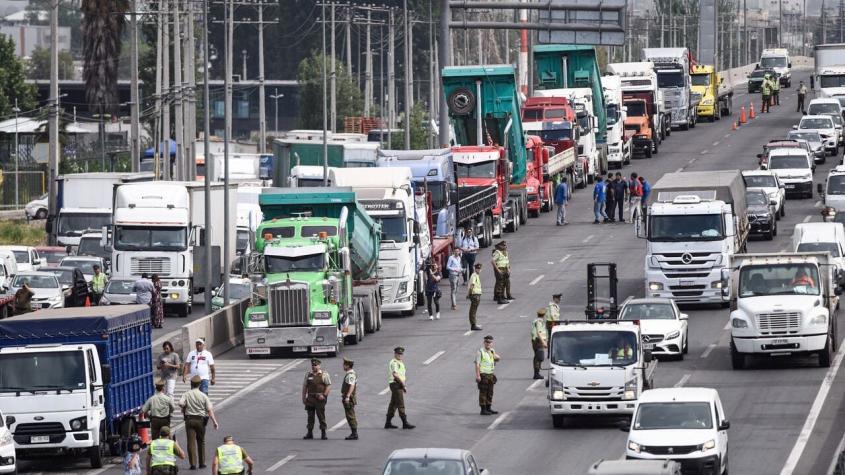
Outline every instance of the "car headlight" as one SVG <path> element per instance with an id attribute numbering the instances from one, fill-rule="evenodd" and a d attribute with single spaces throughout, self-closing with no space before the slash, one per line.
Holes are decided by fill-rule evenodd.
<path id="1" fill-rule="evenodd" d="M 827 323 L 827 316 L 823 314 L 815 316 L 811 319 L 809 323 L 812 325 L 826 325 Z"/>
<path id="2" fill-rule="evenodd" d="M 641 449 L 640 445 L 632 441 L 628 441 L 628 449 L 636 453 L 640 453 Z"/>
<path id="3" fill-rule="evenodd" d="M 701 445 L 700 447 L 702 451 L 710 450 L 711 449 L 715 448 L 715 439 L 711 439 L 706 442 L 702 444 Z"/>
<path id="4" fill-rule="evenodd" d="M 734 328 L 746 328 L 748 327 L 748 323 L 744 320 L 736 318 L 731 320 L 731 326 Z"/>
<path id="5" fill-rule="evenodd" d="M 681 331 L 677 330 L 675 331 L 674 331 L 665 336 L 665 340 L 669 340 L 674 339 L 680 336 L 680 332 Z"/>
<path id="6" fill-rule="evenodd" d="M 84 430 L 87 424 L 87 417 L 84 416 L 79 418 L 73 419 L 69 422 L 70 428 L 75 431 Z"/>
<path id="7" fill-rule="evenodd" d="M 170 294 L 170 298 L 174 300 L 178 299 L 179 295 L 179 294 L 174 292 Z"/>
<path id="8" fill-rule="evenodd" d="M 48 298 L 47 300 L 50 302 L 57 302 L 63 300 L 63 295 L 57 295 L 49 297 Z"/>
<path id="9" fill-rule="evenodd" d="M 100 305 L 110 305 L 111 303 L 109 299 L 104 295 L 100 300 Z"/>
<path id="10" fill-rule="evenodd" d="M 318 311 L 313 313 L 313 319 L 316 320 L 327 320 L 331 319 L 331 313 L 327 311 Z"/>
<path id="11" fill-rule="evenodd" d="M 663 284 L 659 282 L 650 282 L 649 285 L 649 290 L 653 291 L 657 291 L 665 289 L 664 288 Z"/>
<path id="12" fill-rule="evenodd" d="M 0 446 L 2 446 L 9 445 L 13 443 L 13 440 L 12 436 L 10 432 L 6 432 L 1 438 L 0 436 Z"/>

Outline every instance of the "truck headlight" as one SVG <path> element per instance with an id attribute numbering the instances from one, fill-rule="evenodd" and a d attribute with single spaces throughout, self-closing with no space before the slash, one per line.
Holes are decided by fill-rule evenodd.
<path id="1" fill-rule="evenodd" d="M 551 400 L 562 401 L 566 399 L 566 397 L 563 388 L 563 382 L 550 376 L 551 394 Z"/>
<path id="2" fill-rule="evenodd" d="M 178 299 L 179 295 L 180 294 L 173 292 L 175 293 L 171 293 L 170 296 L 171 299 L 174 300 Z"/>
<path id="3" fill-rule="evenodd" d="M 714 281 L 712 282 L 710 287 L 714 289 L 721 289 L 722 287 L 722 281 Z"/>
<path id="4" fill-rule="evenodd" d="M 327 320 L 331 319 L 331 313 L 327 311 L 318 311 L 313 313 L 313 316 L 314 320 Z"/>
<path id="5" fill-rule="evenodd" d="M 625 383 L 623 398 L 623 400 L 633 400 L 637 399 L 637 379 L 635 378 Z"/>
<path id="6" fill-rule="evenodd" d="M 87 422 L 87 416 L 83 416 L 75 419 L 72 419 L 69 424 L 72 430 L 77 431 L 85 429 Z"/>
<path id="7" fill-rule="evenodd" d="M 826 325 L 827 323 L 827 316 L 823 314 L 821 314 L 812 318 L 809 323 L 811 325 Z"/>
<path id="8" fill-rule="evenodd" d="M 397 293 L 397 297 L 403 295 L 407 292 L 407 281 L 404 281 L 399 284 Z"/>
<path id="9" fill-rule="evenodd" d="M 552 399 L 557 401 L 561 401 L 565 400 L 565 395 L 563 391 L 561 390 L 554 390 L 552 393 Z"/>
<path id="10" fill-rule="evenodd" d="M 636 453 L 640 453 L 641 450 L 640 445 L 635 442 L 629 440 L 628 445 L 628 449 Z"/>
<path id="11" fill-rule="evenodd" d="M 731 324 L 732 328 L 738 328 L 736 329 L 742 328 L 746 328 L 748 327 L 748 323 L 744 320 L 736 318 L 735 318 L 731 320 Z"/>
<path id="12" fill-rule="evenodd" d="M 706 442 L 700 445 L 700 449 L 703 451 L 709 450 L 715 448 L 715 439 L 711 439 Z"/>
<path id="13" fill-rule="evenodd" d="M 679 337 L 680 336 L 680 332 L 681 331 L 677 330 L 675 331 L 674 331 L 665 336 L 665 340 L 671 340 Z"/>
<path id="14" fill-rule="evenodd" d="M 659 282 L 650 282 L 649 285 L 649 290 L 653 291 L 657 291 L 665 289 L 664 288 L 663 284 Z"/>

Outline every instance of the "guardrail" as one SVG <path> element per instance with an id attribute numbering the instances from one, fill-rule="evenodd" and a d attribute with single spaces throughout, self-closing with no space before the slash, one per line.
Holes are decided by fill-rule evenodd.
<path id="1" fill-rule="evenodd" d="M 181 348 L 175 350 L 182 353 L 184 358 L 194 347 L 193 343 L 198 337 L 205 340 L 206 349 L 216 355 L 223 353 L 243 343 L 243 317 L 249 300 L 244 299 L 187 324 L 181 328 Z"/>

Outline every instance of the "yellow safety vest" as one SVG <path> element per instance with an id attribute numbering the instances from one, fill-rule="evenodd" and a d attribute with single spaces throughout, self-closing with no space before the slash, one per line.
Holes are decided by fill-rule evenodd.
<path id="1" fill-rule="evenodd" d="M 761 89 L 762 95 L 770 95 L 771 93 L 771 88 L 770 84 L 768 80 L 764 80 Z"/>
<path id="2" fill-rule="evenodd" d="M 95 293 L 99 294 L 104 292 L 104 289 L 106 285 L 106 278 L 105 274 L 101 272 L 100 274 L 95 274 L 92 278 L 92 289 Z"/>
<path id="3" fill-rule="evenodd" d="M 507 253 L 497 250 L 493 251 L 493 257 L 494 265 L 499 269 L 504 269 L 508 267 L 509 263 L 509 259 Z"/>
<path id="4" fill-rule="evenodd" d="M 547 331 L 543 320 L 539 319 L 535 319 L 532 324 L 531 337 L 532 341 L 540 339 L 547 339 Z"/>
<path id="5" fill-rule="evenodd" d="M 484 350 L 482 347 L 479 351 L 479 361 L 480 373 L 485 374 L 491 374 L 494 372 L 495 362 L 492 353 Z"/>
<path id="6" fill-rule="evenodd" d="M 617 358 L 623 359 L 632 356 L 632 351 L 626 353 L 626 349 L 623 347 L 624 348 L 619 348 L 617 351 Z"/>
<path id="7" fill-rule="evenodd" d="M 151 461 L 150 464 L 151 467 L 162 466 L 176 466 L 176 460 L 175 441 L 168 439 L 160 439 L 153 440 L 150 446 Z"/>
<path id="8" fill-rule="evenodd" d="M 405 366 L 403 362 L 394 358 L 390 361 L 389 366 L 388 383 L 394 383 L 395 381 L 393 374 L 396 373 L 400 376 L 402 382 L 406 381 L 406 371 Z"/>
<path id="9" fill-rule="evenodd" d="M 243 472 L 244 468 L 243 463 L 243 454 L 242 450 L 239 446 L 232 444 L 224 444 L 217 448 L 218 468 L 218 473 L 222 475 L 231 474 L 235 474 Z"/>
<path id="10" fill-rule="evenodd" d="M 778 78 L 776 78 L 772 80 L 772 87 L 774 92 L 779 92 L 780 86 L 780 82 Z"/>

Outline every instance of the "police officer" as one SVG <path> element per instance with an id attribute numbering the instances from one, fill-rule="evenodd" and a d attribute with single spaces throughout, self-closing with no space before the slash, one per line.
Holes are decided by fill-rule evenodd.
<path id="1" fill-rule="evenodd" d="M 156 380 L 154 384 L 157 392 L 147 400 L 142 407 L 142 411 L 150 419 L 151 435 L 152 439 L 158 439 L 161 428 L 170 425 L 171 416 L 177 410 L 175 401 L 164 392 L 165 382 L 161 380 Z"/>
<path id="2" fill-rule="evenodd" d="M 797 107 L 796 112 L 806 113 L 805 108 L 805 100 L 808 90 L 806 86 L 803 81 L 799 81 L 799 86 L 797 90 Z"/>
<path id="3" fill-rule="evenodd" d="M 215 430 L 219 429 L 219 424 L 214 413 L 213 406 L 209 398 L 200 388 L 203 380 L 200 376 L 194 376 L 191 380 L 191 389 L 183 394 L 179 402 L 184 417 L 188 448 L 188 456 L 192 470 L 197 469 L 197 462 L 200 470 L 206 468 L 205 461 L 205 443 L 206 425 L 209 418 L 213 423 Z"/>
<path id="4" fill-rule="evenodd" d="M 772 91 L 771 83 L 769 74 L 766 74 L 763 79 L 761 86 L 762 104 L 761 109 L 761 113 L 765 112 L 767 113 L 769 112 L 770 98 Z"/>
<path id="5" fill-rule="evenodd" d="M 559 305 L 561 301 L 562 294 L 558 293 L 552 295 L 552 300 L 546 308 L 545 311 L 545 322 L 547 331 L 547 335 L 551 333 L 551 330 L 555 323 L 553 323 L 560 319 L 560 309 Z"/>
<path id="6" fill-rule="evenodd" d="M 544 320 L 546 309 L 539 309 L 537 312 L 537 318 L 532 322 L 531 335 L 532 350 L 534 351 L 533 366 L 534 372 L 533 379 L 544 379 L 540 374 L 541 364 L 545 357 L 545 350 L 548 346 L 548 334 Z"/>
<path id="7" fill-rule="evenodd" d="M 397 410 L 403 424 L 402 429 L 412 429 L 416 427 L 408 422 L 405 411 L 404 399 L 404 395 L 407 391 L 406 380 L 406 369 L 403 361 L 404 347 L 398 347 L 394 349 L 394 356 L 389 363 L 388 370 L 388 379 L 391 397 L 386 416 L 385 429 L 394 429 L 398 427 L 392 424 L 392 420 Z"/>
<path id="8" fill-rule="evenodd" d="M 223 445 L 219 446 L 216 451 L 212 466 L 212 475 L 236 475 L 245 473 L 244 464 L 248 465 L 247 466 L 246 474 L 252 475 L 253 471 L 254 462 L 242 447 L 235 444 L 232 436 L 229 435 L 223 438 Z"/>
<path id="9" fill-rule="evenodd" d="M 500 361 L 500 357 L 492 347 L 493 339 L 492 335 L 485 335 L 483 343 L 483 347 L 478 350 L 475 360 L 475 371 L 476 381 L 479 391 L 479 395 L 480 415 L 488 415 L 497 414 L 498 412 L 492 409 L 493 392 L 497 379 L 494 373 L 496 362 Z"/>
<path id="10" fill-rule="evenodd" d="M 772 79 L 773 77 L 772 83 L 772 87 L 773 101 L 775 105 L 779 105 L 779 96 L 780 84 L 780 80 L 776 73 L 772 75 Z"/>
<path id="11" fill-rule="evenodd" d="M 343 368 L 345 372 L 341 390 L 342 396 L 342 404 L 344 409 L 346 420 L 351 430 L 351 434 L 344 439 L 349 440 L 358 440 L 357 424 L 357 420 L 355 412 L 355 407 L 357 403 L 356 393 L 357 385 L 357 376 L 355 370 L 353 369 L 354 361 L 345 357 L 343 360 Z"/>
<path id="12" fill-rule="evenodd" d="M 469 311 L 468 315 L 471 331 L 479 331 L 483 328 L 477 325 L 477 311 L 480 304 L 482 289 L 480 275 L 482 264 L 480 263 L 474 263 L 474 271 L 470 276 L 467 296 L 470 301 Z"/>
<path id="13" fill-rule="evenodd" d="M 303 381 L 301 398 L 307 412 L 307 434 L 302 438 L 308 440 L 313 439 L 313 430 L 316 416 L 319 422 L 319 427 L 321 431 L 321 440 L 327 440 L 326 430 L 327 426 L 326 422 L 325 411 L 326 404 L 331 388 L 331 380 L 329 374 L 321 370 L 321 360 L 314 358 L 311 361 L 311 369 L 306 375 Z"/>
<path id="14" fill-rule="evenodd" d="M 492 256 L 492 263 L 495 277 L 494 298 L 498 304 L 506 304 L 513 299 L 510 289 L 510 267 L 506 241 L 500 241 L 495 247 Z"/>
<path id="15" fill-rule="evenodd" d="M 176 458 L 185 459 L 186 457 L 184 452 L 175 440 L 170 439 L 171 431 L 169 426 L 164 426 L 160 428 L 159 437 L 151 442 L 147 456 L 148 475 L 173 475 L 178 473 L 178 468 L 176 465 Z"/>

